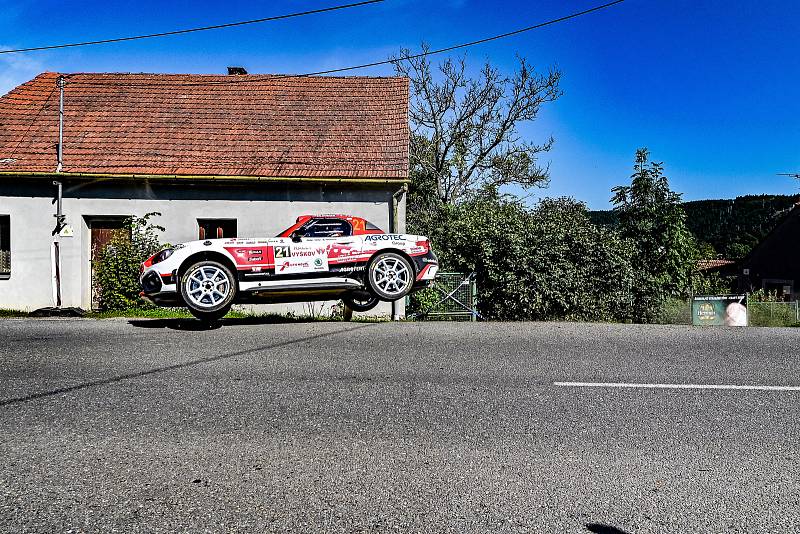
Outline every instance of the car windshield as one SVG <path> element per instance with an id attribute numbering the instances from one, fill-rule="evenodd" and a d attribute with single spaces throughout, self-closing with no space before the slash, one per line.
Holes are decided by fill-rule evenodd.
<path id="1" fill-rule="evenodd" d="M 315 218 L 307 221 L 291 233 L 296 233 L 303 237 L 335 237 L 348 236 L 352 235 L 352 227 L 350 223 L 344 219 L 334 218 Z M 278 237 L 284 235 L 296 225 L 293 225 L 279 234 Z"/>

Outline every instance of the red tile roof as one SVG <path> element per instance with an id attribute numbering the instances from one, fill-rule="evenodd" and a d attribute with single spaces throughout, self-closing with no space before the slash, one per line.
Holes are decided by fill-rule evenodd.
<path id="1" fill-rule="evenodd" d="M 236 176 L 363 178 L 400 180 L 408 178 L 408 79 L 396 77 L 300 77 L 269 75 L 234 76 L 141 74 L 68 74 L 64 100 L 65 114 L 63 172 L 79 173 Z M 0 172 L 51 172 L 55 171 L 58 130 L 58 106 L 57 73 L 43 73 L 0 98 Z"/>
<path id="2" fill-rule="evenodd" d="M 704 259 L 702 260 L 698 260 L 697 265 L 698 269 L 702 271 L 716 269 L 737 263 L 733 260 L 723 259 Z"/>

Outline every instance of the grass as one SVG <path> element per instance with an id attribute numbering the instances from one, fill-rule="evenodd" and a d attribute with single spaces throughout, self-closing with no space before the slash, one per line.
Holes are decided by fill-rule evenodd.
<path id="1" fill-rule="evenodd" d="M 7 309 L 0 309 L 0 318 L 28 317 L 30 313 L 23 311 L 19 310 Z"/>

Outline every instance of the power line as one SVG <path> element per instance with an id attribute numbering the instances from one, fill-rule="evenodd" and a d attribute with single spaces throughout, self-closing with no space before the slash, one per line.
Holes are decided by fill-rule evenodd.
<path id="1" fill-rule="evenodd" d="M 337 73 L 389 64 L 397 61 L 408 60 L 442 53 L 474 46 L 501 39 L 570 20 L 595 12 L 606 9 L 621 3 L 626 0 L 615 0 L 610 2 L 554 19 L 508 32 L 464 43 L 433 50 L 424 51 L 413 55 L 405 55 L 395 59 L 386 60 L 345 67 L 293 75 L 277 75 L 289 77 L 306 77 Z M 262 82 L 264 78 L 232 77 L 223 80 L 190 82 L 171 84 L 181 86 L 200 86 L 223 85 L 243 83 L 257 83 Z M 123 86 L 127 87 L 140 86 L 158 86 L 164 84 L 159 82 L 116 82 L 104 83 L 94 80 L 86 82 L 78 82 L 84 85 L 109 86 Z"/>
<path id="2" fill-rule="evenodd" d="M 328 12 L 383 2 L 384 0 L 365 0 L 359 2 L 288 14 L 243 21 L 186 29 L 149 34 L 82 42 L 53 45 L 6 50 L 0 50 L 0 54 L 5 54 L 58 49 L 112 43 L 145 39 L 178 35 L 196 32 L 235 27 L 292 18 L 308 15 Z"/>
<path id="3" fill-rule="evenodd" d="M 605 9 L 625 1 L 626 0 L 616 0 L 611 2 L 555 19 L 505 33 L 465 43 L 455 45 L 444 48 L 424 52 L 413 55 L 408 55 L 397 58 L 400 60 L 408 60 L 430 55 L 442 53 L 473 46 L 496 40 L 505 38 L 526 32 L 572 19 L 601 10 Z M 308 76 L 328 74 L 369 67 L 381 65 L 394 62 L 396 60 L 389 60 L 355 66 L 321 71 L 299 75 L 300 76 Z"/>

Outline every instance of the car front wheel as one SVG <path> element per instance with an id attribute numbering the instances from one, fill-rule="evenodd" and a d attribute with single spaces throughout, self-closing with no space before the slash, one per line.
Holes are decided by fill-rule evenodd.
<path id="1" fill-rule="evenodd" d="M 190 266 L 183 274 L 180 281 L 180 292 L 183 299 L 190 312 L 199 319 L 206 321 L 215 321 L 225 316 L 229 311 L 236 294 L 237 287 L 233 273 L 224 265 L 218 262 L 206 260 L 198 262 Z"/>
<path id="2" fill-rule="evenodd" d="M 396 301 L 408 294 L 411 290 L 414 282 L 414 271 L 409 261 L 399 254 L 392 252 L 384 252 L 376 255 L 368 267 L 367 278 L 369 290 L 382 301 Z"/>

